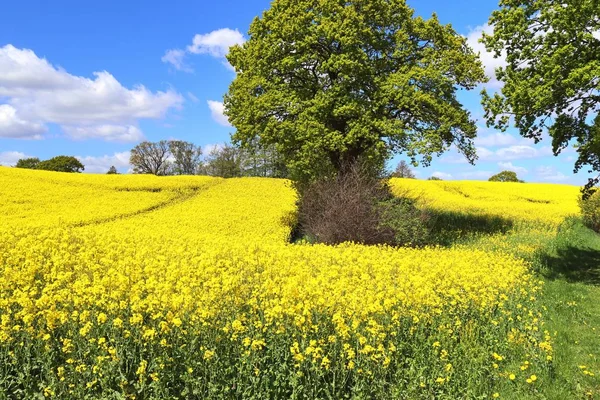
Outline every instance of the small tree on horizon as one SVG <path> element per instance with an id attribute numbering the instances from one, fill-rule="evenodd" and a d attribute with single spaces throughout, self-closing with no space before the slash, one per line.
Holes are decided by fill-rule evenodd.
<path id="1" fill-rule="evenodd" d="M 165 140 L 162 140 L 158 142 L 153 142 L 145 141 L 140 143 L 131 150 L 130 158 L 130 162 L 133 167 L 133 172 L 138 174 L 168 175 L 170 166 L 168 159 L 170 155 L 169 142 Z"/>
<path id="2" fill-rule="evenodd" d="M 57 156 L 50 159 L 42 161 L 37 165 L 36 169 L 60 172 L 77 173 L 81 173 L 85 168 L 83 164 L 75 157 L 71 156 L 67 156 L 61 155 L 62 156 Z"/>
<path id="3" fill-rule="evenodd" d="M 119 174 L 115 166 L 114 165 L 110 167 L 106 174 Z"/>
<path id="4" fill-rule="evenodd" d="M 193 175 L 198 173 L 199 171 L 201 161 L 202 151 L 201 147 L 189 142 L 178 140 L 172 140 L 168 142 L 170 152 L 173 159 L 171 168 L 174 175 Z"/>
<path id="5" fill-rule="evenodd" d="M 506 170 L 490 177 L 488 181 L 495 182 L 515 182 L 524 183 L 524 181 L 518 179 L 516 172 Z"/>
<path id="6" fill-rule="evenodd" d="M 15 166 L 16 168 L 35 169 L 37 169 L 38 166 L 40 162 L 41 162 L 39 158 L 35 157 L 31 157 L 33 158 L 29 158 L 19 159 L 17 162 Z"/>
<path id="7" fill-rule="evenodd" d="M 401 178 L 415 179 L 416 177 L 414 173 L 407 162 L 403 160 L 401 160 L 397 166 L 395 170 L 391 175 L 392 177 Z"/>

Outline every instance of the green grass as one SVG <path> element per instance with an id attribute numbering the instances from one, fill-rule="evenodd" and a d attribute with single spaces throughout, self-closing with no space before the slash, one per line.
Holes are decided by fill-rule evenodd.
<path id="1" fill-rule="evenodd" d="M 561 226 L 556 237 L 536 258 L 534 265 L 546 282 L 544 296 L 541 300 L 547 308 L 546 318 L 547 328 L 551 333 L 554 343 L 555 352 L 554 361 L 555 368 L 553 379 L 543 387 L 543 394 L 550 399 L 600 399 L 600 236 L 586 227 L 577 219 L 570 219 Z M 583 374 L 585 370 L 592 372 L 595 376 Z"/>
<path id="2" fill-rule="evenodd" d="M 600 399 L 600 235 L 584 226 L 579 218 L 570 218 L 562 224 L 555 235 L 551 232 L 545 232 L 538 227 L 528 229 L 523 226 L 500 235 L 506 246 L 516 256 L 524 258 L 531 262 L 533 269 L 544 282 L 544 295 L 539 299 L 545 308 L 545 328 L 550 334 L 554 350 L 552 368 L 542 375 L 529 391 L 515 390 L 515 386 L 508 381 L 500 381 L 498 391 L 503 399 L 546 399 L 559 400 L 582 399 Z M 460 244 L 493 251 L 498 249 L 494 236 L 475 234 L 460 242 Z M 532 254 L 519 252 L 519 245 L 536 245 L 543 244 L 541 249 Z M 519 371 L 517 362 L 513 367 L 519 377 L 528 373 Z M 590 372 L 595 375 L 586 375 L 584 371 Z"/>

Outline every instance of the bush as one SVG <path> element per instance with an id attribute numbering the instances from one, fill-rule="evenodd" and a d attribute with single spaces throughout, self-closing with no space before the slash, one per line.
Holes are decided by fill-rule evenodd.
<path id="1" fill-rule="evenodd" d="M 499 173 L 490 177 L 488 181 L 495 182 L 516 182 L 523 183 L 525 182 L 519 179 L 518 178 L 516 172 L 512 171 L 503 171 Z"/>
<path id="2" fill-rule="evenodd" d="M 300 232 L 311 241 L 329 244 L 336 244 L 348 241 L 365 244 L 414 245 L 424 245 L 429 235 L 428 219 L 425 212 L 417 208 L 416 201 L 405 197 L 397 198 L 392 195 L 385 181 L 369 173 L 363 168 L 356 166 L 334 178 L 320 180 L 304 188 L 299 203 L 299 216 Z"/>
<path id="3" fill-rule="evenodd" d="M 595 190 L 592 195 L 586 198 L 585 201 L 582 197 L 579 201 L 579 203 L 581 210 L 584 224 L 591 229 L 597 232 L 600 232 L 600 191 Z"/>
<path id="4" fill-rule="evenodd" d="M 422 246 L 427 244 L 430 239 L 430 231 L 432 223 L 432 218 L 430 214 L 417 206 L 417 200 L 405 197 L 396 197 L 380 203 L 378 205 L 380 217 L 379 225 L 381 229 L 389 229 L 393 234 L 393 242 L 389 244 L 405 246 Z"/>
<path id="5" fill-rule="evenodd" d="M 38 158 L 26 158 L 22 159 L 19 159 L 16 164 L 15 167 L 19 168 L 32 169 L 36 169 L 40 163 L 40 159 Z"/>

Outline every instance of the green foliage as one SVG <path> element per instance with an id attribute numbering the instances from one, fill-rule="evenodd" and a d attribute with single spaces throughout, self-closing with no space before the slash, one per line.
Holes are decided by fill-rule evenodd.
<path id="1" fill-rule="evenodd" d="M 172 140 L 168 142 L 169 151 L 173 159 L 171 166 L 171 174 L 178 175 L 194 175 L 198 172 L 201 161 L 202 149 L 198 146 L 189 142 L 178 140 Z"/>
<path id="2" fill-rule="evenodd" d="M 237 148 L 228 144 L 223 144 L 225 145 L 213 148 L 206 158 L 203 170 L 207 175 L 228 178 L 237 177 L 241 177 L 243 170 L 242 168 L 243 160 L 241 151 Z"/>
<path id="3" fill-rule="evenodd" d="M 455 145 L 471 162 L 476 158 L 473 143 L 476 127 L 469 114 L 455 97 L 459 89 L 471 89 L 486 79 L 481 64 L 464 39 L 450 25 L 441 25 L 434 14 L 429 20 L 413 16 L 413 10 L 402 0 L 357 0 L 342 2 L 335 0 L 274 0 L 269 10 L 251 24 L 248 41 L 231 49 L 227 59 L 238 72 L 225 97 L 225 113 L 236 129 L 233 141 L 245 147 L 257 141 L 264 145 L 275 145 L 296 180 L 312 180 L 324 176 L 333 176 L 359 160 L 381 166 L 391 154 L 404 152 L 416 162 L 418 156 L 425 166 L 436 155 Z"/>
<path id="4" fill-rule="evenodd" d="M 436 181 L 440 181 L 444 180 L 436 176 L 432 176 L 430 177 L 426 180 Z"/>
<path id="5" fill-rule="evenodd" d="M 489 181 L 494 182 L 518 182 L 523 183 L 524 181 L 518 179 L 516 172 L 512 171 L 503 171 L 489 178 Z"/>
<path id="6" fill-rule="evenodd" d="M 416 200 L 406 197 L 395 197 L 378 204 L 380 219 L 379 226 L 384 229 L 390 229 L 393 233 L 394 240 L 391 244 L 403 246 L 423 246 L 431 242 L 431 217 L 429 213 L 419 208 Z"/>
<path id="7" fill-rule="evenodd" d="M 61 172 L 78 173 L 82 172 L 85 168 L 83 164 L 76 158 L 71 156 L 67 156 L 61 155 L 62 156 L 57 156 L 50 159 L 42 161 L 38 163 L 36 169 Z"/>
<path id="8" fill-rule="evenodd" d="M 40 162 L 40 158 L 26 158 L 22 159 L 19 159 L 16 164 L 15 167 L 20 168 L 33 169 L 37 169 L 38 166 Z"/>
<path id="9" fill-rule="evenodd" d="M 576 172 L 586 165 L 596 172 L 600 171 L 600 117 L 596 117 L 591 125 L 590 120 L 596 115 L 600 106 L 600 62 L 600 40 L 594 36 L 600 29 L 600 2 L 593 0 L 540 1 L 520 0 L 502 0 L 500 9 L 493 12 L 489 22 L 495 28 L 493 34 L 483 38 L 486 47 L 497 55 L 506 52 L 507 66 L 497 71 L 498 79 L 504 83 L 500 92 L 491 96 L 483 91 L 483 104 L 488 125 L 505 130 L 512 121 L 524 137 L 540 140 L 543 132 L 547 130 L 552 138 L 553 151 L 556 155 L 572 143 L 579 155 L 575 165 Z M 599 179 L 590 179 L 586 189 L 590 189 Z"/>
<path id="10" fill-rule="evenodd" d="M 600 191 L 596 190 L 589 196 L 584 196 L 579 200 L 579 204 L 581 209 L 583 221 L 584 224 L 591 229 L 597 232 L 600 232 Z"/>
<path id="11" fill-rule="evenodd" d="M 115 165 L 111 166 L 107 172 L 107 174 L 119 174 L 115 166 L 113 166 Z"/>

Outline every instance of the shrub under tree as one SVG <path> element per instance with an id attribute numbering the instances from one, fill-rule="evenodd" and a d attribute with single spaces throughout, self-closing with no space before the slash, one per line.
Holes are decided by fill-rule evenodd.
<path id="1" fill-rule="evenodd" d="M 428 213 L 417 207 L 416 201 L 406 196 L 396 197 L 392 195 L 386 182 L 378 177 L 374 177 L 371 171 L 367 168 L 356 165 L 333 178 L 324 178 L 310 184 L 305 188 L 299 201 L 299 221 L 301 234 L 311 241 L 330 244 L 336 244 L 348 241 L 365 244 L 380 244 L 416 246 L 426 244 L 430 234 Z"/>

